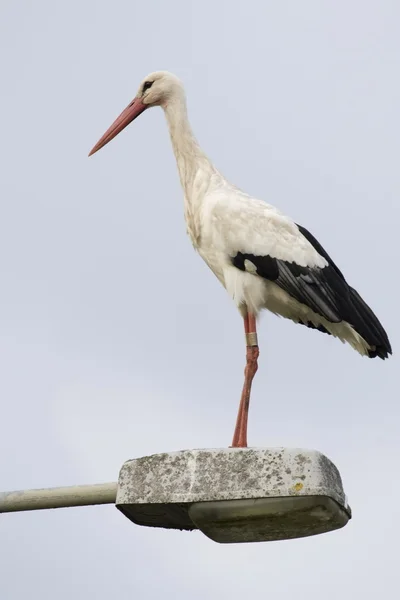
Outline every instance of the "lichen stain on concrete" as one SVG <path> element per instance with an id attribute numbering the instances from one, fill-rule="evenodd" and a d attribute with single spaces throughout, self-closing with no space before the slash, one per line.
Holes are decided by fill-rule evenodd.
<path id="1" fill-rule="evenodd" d="M 295 459 L 298 464 L 303 466 L 307 463 L 311 464 L 310 463 L 312 462 L 309 457 L 301 453 L 299 453 L 295 458 Z"/>
<path id="2" fill-rule="evenodd" d="M 296 483 L 293 487 L 293 490 L 296 492 L 300 492 L 304 486 L 304 484 L 300 482 Z"/>

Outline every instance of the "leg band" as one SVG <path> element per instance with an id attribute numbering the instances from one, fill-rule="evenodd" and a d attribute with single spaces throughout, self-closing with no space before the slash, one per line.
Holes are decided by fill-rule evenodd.
<path id="1" fill-rule="evenodd" d="M 250 332 L 252 333 L 247 333 L 245 334 L 246 340 L 246 345 L 249 346 L 258 346 L 257 333 L 255 332 Z"/>

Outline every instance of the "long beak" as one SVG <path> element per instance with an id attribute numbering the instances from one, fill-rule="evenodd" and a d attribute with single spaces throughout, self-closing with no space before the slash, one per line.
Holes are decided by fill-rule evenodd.
<path id="1" fill-rule="evenodd" d="M 135 98 L 124 110 L 109 128 L 92 149 L 89 154 L 89 157 L 99 150 L 109 142 L 117 135 L 145 110 L 150 106 L 144 104 L 139 98 Z"/>

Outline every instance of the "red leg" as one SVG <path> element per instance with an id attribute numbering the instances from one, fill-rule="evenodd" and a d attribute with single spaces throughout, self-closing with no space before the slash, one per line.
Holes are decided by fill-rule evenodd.
<path id="1" fill-rule="evenodd" d="M 257 360 L 259 355 L 259 351 L 256 328 L 256 320 L 253 314 L 248 313 L 244 319 L 244 326 L 245 330 L 247 351 L 246 356 L 245 379 L 237 417 L 236 425 L 232 443 L 232 447 L 247 447 L 247 426 L 250 397 L 252 382 L 255 374 L 258 368 Z"/>

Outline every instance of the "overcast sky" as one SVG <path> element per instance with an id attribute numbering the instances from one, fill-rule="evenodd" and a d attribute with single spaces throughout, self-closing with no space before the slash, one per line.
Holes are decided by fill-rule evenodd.
<path id="1" fill-rule="evenodd" d="M 141 79 L 151 70 L 168 69 L 185 81 L 192 125 L 202 146 L 226 177 L 246 191 L 276 205 L 314 233 L 387 328 L 396 355 L 388 361 L 368 360 L 331 338 L 265 314 L 259 327 L 260 367 L 254 385 L 249 426 L 250 445 L 319 448 L 339 466 L 354 518 L 343 530 L 302 540 L 248 545 L 217 545 L 198 532 L 184 533 L 135 527 L 112 506 L 3 515 L 0 519 L 0 594 L 3 600 L 94 598 L 193 599 L 242 598 L 373 599 L 398 583 L 399 409 L 399 281 L 399 32 L 400 4 L 395 0 L 281 1 L 96 0 L 59 2 L 2 0 L 0 10 L 1 89 L 0 352 L 1 367 L 0 490 L 115 481 L 124 460 L 162 451 L 230 445 L 243 378 L 244 346 L 241 318 L 224 290 L 194 251 L 185 233 L 181 190 L 162 110 L 150 110 L 101 152 L 88 160 L 87 152 L 133 96 Z"/>

